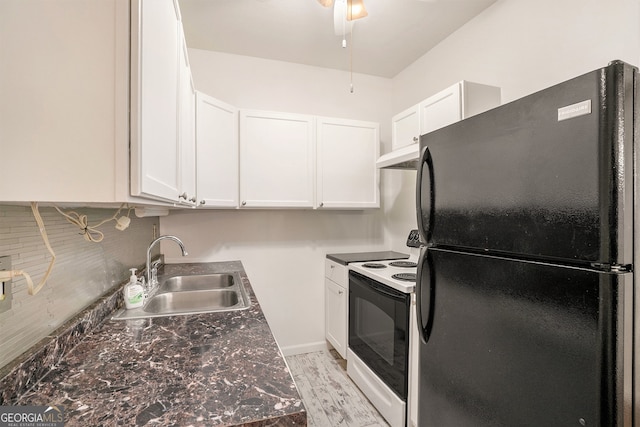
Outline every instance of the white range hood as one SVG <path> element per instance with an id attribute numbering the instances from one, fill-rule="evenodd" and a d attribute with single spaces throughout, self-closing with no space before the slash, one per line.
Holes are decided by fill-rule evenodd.
<path id="1" fill-rule="evenodd" d="M 380 169 L 417 169 L 418 165 L 419 149 L 419 143 L 415 143 L 398 149 L 383 155 L 376 161 L 376 167 Z"/>

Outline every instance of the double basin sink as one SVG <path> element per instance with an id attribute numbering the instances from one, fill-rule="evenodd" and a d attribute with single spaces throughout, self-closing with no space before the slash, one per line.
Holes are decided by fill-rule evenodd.
<path id="1" fill-rule="evenodd" d="M 250 301 L 239 274 L 235 273 L 218 273 L 174 276 L 165 278 L 159 284 L 156 292 L 152 294 L 142 307 L 117 312 L 113 317 L 114 320 L 122 320 L 169 316 L 242 310 L 250 307 Z"/>

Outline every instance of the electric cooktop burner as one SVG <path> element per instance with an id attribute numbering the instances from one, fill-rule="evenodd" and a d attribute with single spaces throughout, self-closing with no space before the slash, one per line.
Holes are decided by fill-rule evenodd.
<path id="1" fill-rule="evenodd" d="M 413 267 L 417 267 L 417 263 L 409 261 L 394 261 L 389 263 L 390 266 L 399 267 L 403 267 L 408 268 Z"/>
<path id="2" fill-rule="evenodd" d="M 400 273 L 396 274 L 393 274 L 391 277 L 394 279 L 404 281 L 415 282 L 416 280 L 416 273 Z"/>
<path id="3" fill-rule="evenodd" d="M 366 263 L 361 265 L 364 266 L 362 267 L 377 269 L 381 269 L 386 268 L 386 265 L 379 263 Z"/>

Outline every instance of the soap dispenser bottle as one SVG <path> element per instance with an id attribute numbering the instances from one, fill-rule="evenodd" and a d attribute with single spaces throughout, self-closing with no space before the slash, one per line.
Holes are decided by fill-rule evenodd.
<path id="1" fill-rule="evenodd" d="M 138 281 L 136 274 L 136 268 L 130 268 L 131 273 L 130 280 L 125 286 L 123 290 L 126 309 L 130 309 L 140 307 L 144 304 L 144 288 Z"/>

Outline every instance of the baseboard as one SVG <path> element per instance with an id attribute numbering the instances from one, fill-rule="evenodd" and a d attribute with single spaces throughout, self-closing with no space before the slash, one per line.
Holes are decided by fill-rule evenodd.
<path id="1" fill-rule="evenodd" d="M 287 346 L 283 346 L 280 348 L 282 353 L 285 357 L 293 355 L 306 353 L 326 350 L 331 348 L 326 341 L 321 341 L 319 342 L 308 343 L 297 345 Z"/>

